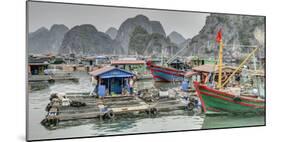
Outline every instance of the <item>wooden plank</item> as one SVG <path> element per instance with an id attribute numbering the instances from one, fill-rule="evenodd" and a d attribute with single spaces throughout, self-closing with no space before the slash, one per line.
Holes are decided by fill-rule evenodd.
<path id="1" fill-rule="evenodd" d="M 72 108 L 63 109 L 59 109 L 59 113 L 73 113 L 88 112 L 95 112 L 95 111 L 99 112 L 100 111 L 98 107 L 90 108 L 91 107 L 86 108 L 82 107 L 84 108 L 80 108 L 70 107 Z"/>
<path id="2" fill-rule="evenodd" d="M 131 105 L 140 104 L 141 101 L 137 100 L 133 100 L 129 101 L 122 101 L 110 102 L 106 102 L 103 104 L 108 105 Z"/>
<path id="3" fill-rule="evenodd" d="M 58 115 L 59 120 L 66 121 L 64 120 L 69 120 L 84 119 L 97 118 L 103 113 L 97 112 L 91 112 L 89 113 L 85 113 L 69 114 L 62 114 Z"/>
<path id="4" fill-rule="evenodd" d="M 42 75 L 32 75 L 28 77 L 28 80 L 31 82 L 39 81 L 43 81 L 58 80 L 69 80 L 78 81 L 79 79 L 75 77 L 69 76 L 58 76 Z"/>
<path id="5" fill-rule="evenodd" d="M 150 109 L 149 108 L 149 106 L 147 105 L 140 105 L 142 106 L 137 106 L 125 107 L 111 108 L 114 113 L 124 113 L 136 111 L 142 111 Z"/>
<path id="6" fill-rule="evenodd" d="M 183 104 L 178 104 L 174 105 L 157 105 L 153 107 L 157 108 L 157 110 L 172 110 L 181 109 L 185 107 L 185 105 Z"/>

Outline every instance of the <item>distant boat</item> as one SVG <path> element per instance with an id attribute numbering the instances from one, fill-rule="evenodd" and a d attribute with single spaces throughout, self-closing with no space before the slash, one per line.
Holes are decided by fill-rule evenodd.
<path id="1" fill-rule="evenodd" d="M 149 65 L 149 66 L 151 73 L 152 74 L 155 81 L 174 82 L 172 81 L 183 81 L 184 77 L 185 71 L 182 71 L 167 67 L 160 66 L 156 65 Z"/>
<path id="2" fill-rule="evenodd" d="M 238 96 L 224 91 L 214 89 L 195 81 L 194 84 L 195 89 L 202 103 L 202 106 L 205 112 L 210 112 L 208 111 L 215 112 L 225 112 L 238 113 L 253 112 L 257 113 L 260 112 L 264 112 L 265 107 L 265 103 L 264 99 L 262 99 L 254 97 Z"/>

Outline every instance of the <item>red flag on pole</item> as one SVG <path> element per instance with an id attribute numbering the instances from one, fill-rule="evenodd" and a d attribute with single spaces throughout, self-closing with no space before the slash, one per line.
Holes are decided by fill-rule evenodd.
<path id="1" fill-rule="evenodd" d="M 216 42 L 219 43 L 220 43 L 222 39 L 222 32 L 221 28 L 217 34 L 216 38 Z"/>

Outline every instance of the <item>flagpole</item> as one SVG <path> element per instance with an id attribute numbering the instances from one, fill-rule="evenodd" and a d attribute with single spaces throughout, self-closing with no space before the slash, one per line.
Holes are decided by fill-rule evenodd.
<path id="1" fill-rule="evenodd" d="M 223 60 L 223 44 L 222 39 L 220 39 L 219 46 L 219 62 L 218 67 L 219 71 L 218 84 L 217 88 L 221 89 L 219 88 L 221 88 L 222 82 L 221 83 L 222 79 L 222 66 L 223 62 L 222 64 Z"/>

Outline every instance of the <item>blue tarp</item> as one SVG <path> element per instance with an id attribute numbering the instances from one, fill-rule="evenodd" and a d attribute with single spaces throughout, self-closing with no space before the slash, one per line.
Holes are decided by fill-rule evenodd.
<path id="1" fill-rule="evenodd" d="M 184 80 L 181 85 L 181 89 L 184 91 L 188 91 L 189 84 L 188 81 Z"/>
<path id="2" fill-rule="evenodd" d="M 104 85 L 99 85 L 98 88 L 98 94 L 100 97 L 104 97 L 106 93 L 106 86 Z"/>

